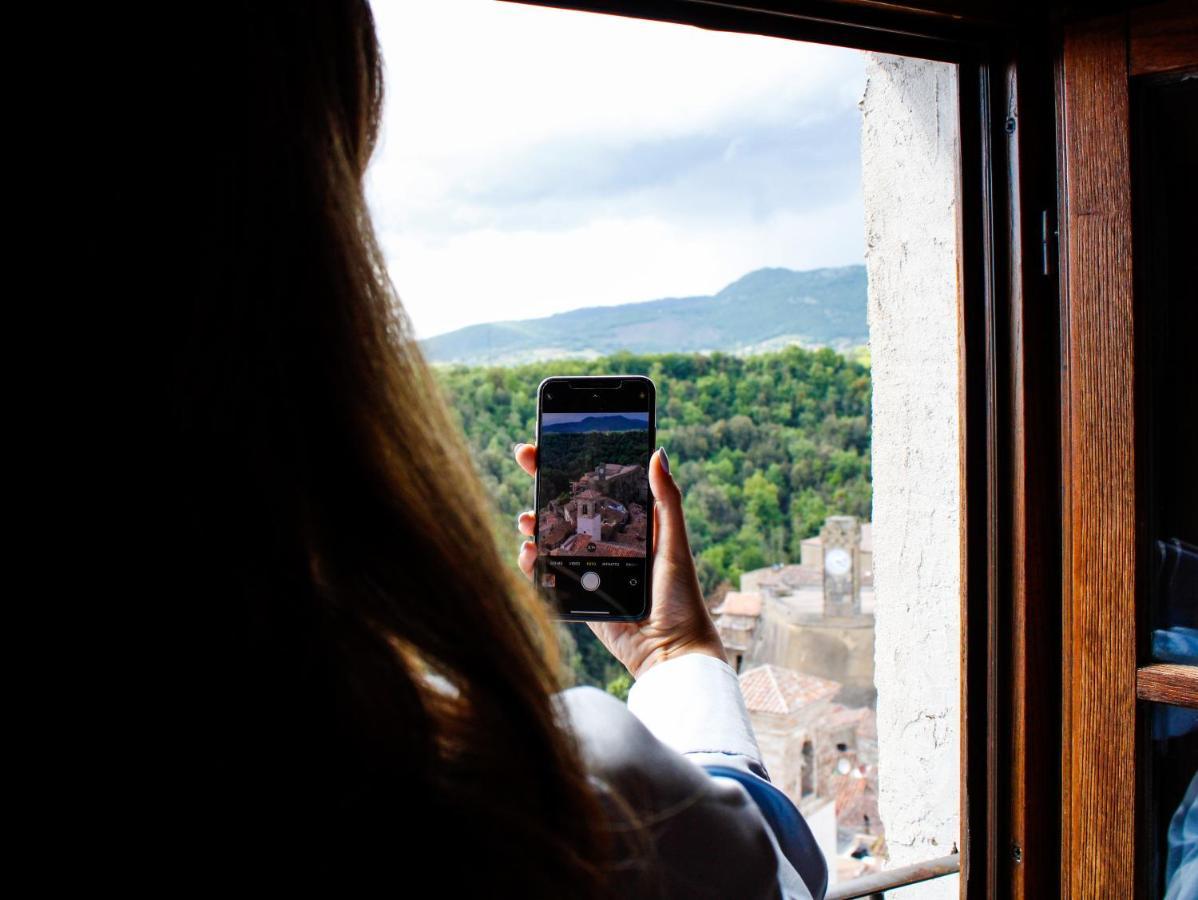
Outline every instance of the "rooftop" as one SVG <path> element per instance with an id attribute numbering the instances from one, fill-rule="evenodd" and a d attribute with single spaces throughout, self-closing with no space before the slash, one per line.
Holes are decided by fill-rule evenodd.
<path id="1" fill-rule="evenodd" d="M 601 477 L 606 478 L 612 478 L 625 473 L 630 473 L 641 468 L 640 466 L 635 464 L 629 465 L 624 465 L 612 463 L 604 463 L 596 467 L 595 473 Z"/>
<path id="2" fill-rule="evenodd" d="M 828 732 L 843 728 L 853 728 L 859 738 L 876 740 L 877 733 L 876 726 L 876 714 L 874 710 L 864 707 L 848 707 L 834 702 L 821 717 L 821 724 Z"/>
<path id="3" fill-rule="evenodd" d="M 720 605 L 713 612 L 718 615 L 757 617 L 761 615 L 762 607 L 762 598 L 759 592 L 728 591 Z"/>
<path id="4" fill-rule="evenodd" d="M 788 715 L 809 704 L 831 698 L 840 690 L 841 686 L 838 682 L 804 674 L 772 664 L 768 664 L 747 671 L 739 676 L 740 687 L 748 710 L 783 715 Z"/>
<path id="5" fill-rule="evenodd" d="M 543 518 L 540 524 L 539 537 L 543 544 L 552 545 L 562 541 L 573 532 L 573 525 L 560 518 L 555 516 L 551 518 L 547 517 Z"/>
<path id="6" fill-rule="evenodd" d="M 602 556 L 636 558 L 645 556 L 645 548 L 643 542 L 638 541 L 635 545 L 623 544 L 610 541 L 595 540 L 590 536 L 584 533 L 576 533 L 569 538 L 556 550 L 551 551 L 551 555 L 560 556 L 568 555 L 577 556 Z M 592 543 L 595 547 L 594 551 L 587 549 Z"/>
<path id="7" fill-rule="evenodd" d="M 860 525 L 861 532 L 860 551 L 867 553 L 872 553 L 872 522 L 862 522 Z M 822 538 L 817 535 L 805 539 L 800 543 L 814 546 L 822 546 Z"/>
<path id="8" fill-rule="evenodd" d="M 809 586 L 819 587 L 822 592 L 823 574 L 819 568 L 806 567 L 796 563 L 756 570 L 745 575 L 754 576 L 754 582 L 758 588 L 768 586 L 778 592 L 783 592 Z M 746 580 L 742 575 L 742 586 Z"/>
<path id="9" fill-rule="evenodd" d="M 863 826 L 865 817 L 869 816 L 870 828 L 880 830 L 882 824 L 878 806 L 876 769 L 868 768 L 864 773 L 859 769 L 846 776 L 834 776 L 835 808 L 838 824 L 845 825 Z"/>

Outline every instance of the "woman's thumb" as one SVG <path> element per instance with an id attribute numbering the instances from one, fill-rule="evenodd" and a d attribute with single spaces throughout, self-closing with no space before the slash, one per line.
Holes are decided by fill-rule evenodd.
<path id="1" fill-rule="evenodd" d="M 659 448 L 650 460 L 649 473 L 650 486 L 656 501 L 655 553 L 669 559 L 689 559 L 690 555 L 683 514 L 681 493 L 669 470 L 669 458 L 664 448 Z"/>

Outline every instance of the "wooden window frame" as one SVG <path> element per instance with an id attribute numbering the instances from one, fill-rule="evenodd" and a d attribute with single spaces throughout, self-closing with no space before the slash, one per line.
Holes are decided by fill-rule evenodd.
<path id="1" fill-rule="evenodd" d="M 1067 173 L 1060 200 L 1062 257 L 1061 286 L 1063 379 L 1068 399 L 1062 419 L 1063 518 L 1063 728 L 1062 853 L 1062 893 L 1085 889 L 1099 896 L 1133 896 L 1136 819 L 1134 801 L 1136 746 L 1135 670 L 1136 518 L 1131 245 L 1131 200 L 1127 76 L 1122 17 L 1068 23 L 1064 28 L 1058 79 L 1062 168 Z M 1098 825 L 1086 836 L 1074 824 L 1079 815 Z"/>
<path id="2" fill-rule="evenodd" d="M 1198 666 L 1152 664 L 1147 655 L 1146 465 L 1145 378 L 1136 370 L 1148 343 L 1136 332 L 1140 314 L 1135 271 L 1131 107 L 1134 80 L 1198 69 L 1198 12 L 1184 2 L 1164 2 L 1062 23 L 1057 81 L 1062 182 L 1060 212 L 1063 266 L 1061 273 L 1062 380 L 1069 402 L 1062 417 L 1063 541 L 1063 703 L 1062 716 L 1061 893 L 1126 897 L 1151 897 L 1145 823 L 1149 799 L 1145 757 L 1147 701 L 1198 707 Z"/>
<path id="3" fill-rule="evenodd" d="M 944 61 L 958 65 L 960 141 L 960 389 L 962 517 L 960 872 L 962 897 L 1056 897 L 1061 886 L 1061 819 L 1042 808 L 1046 798 L 1061 797 L 1061 596 L 1061 334 L 1056 251 L 1057 186 L 1055 49 L 1044 10 L 1031 22 L 1009 4 L 947 0 L 842 0 L 727 2 L 720 0 L 513 0 L 534 5 L 620 15 Z M 952 861 L 933 860 L 861 886 L 871 893 L 952 871 Z"/>

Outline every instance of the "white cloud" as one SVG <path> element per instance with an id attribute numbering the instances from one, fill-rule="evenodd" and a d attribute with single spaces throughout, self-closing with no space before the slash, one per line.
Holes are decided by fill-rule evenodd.
<path id="1" fill-rule="evenodd" d="M 388 72 L 384 130 L 368 180 L 368 193 L 392 274 L 419 335 L 427 336 L 475 322 L 541 315 L 579 306 L 712 292 L 750 270 L 767 264 L 804 268 L 861 261 L 862 224 L 855 124 L 863 74 L 861 55 L 853 51 L 620 18 L 477 0 L 376 0 L 373 4 Z M 828 147 L 815 146 L 823 133 L 836 136 Z"/>
<path id="2" fill-rule="evenodd" d="M 579 307 L 713 293 L 747 272 L 765 265 L 784 264 L 799 269 L 860 261 L 860 237 L 826 228 L 826 222 L 859 213 L 859 198 L 853 198 L 840 205 L 811 213 L 785 212 L 758 222 L 732 221 L 697 229 L 658 218 L 610 219 L 559 232 L 473 230 L 434 243 L 393 234 L 384 239 L 394 281 L 422 336 L 429 336 L 477 322 L 537 317 Z"/>

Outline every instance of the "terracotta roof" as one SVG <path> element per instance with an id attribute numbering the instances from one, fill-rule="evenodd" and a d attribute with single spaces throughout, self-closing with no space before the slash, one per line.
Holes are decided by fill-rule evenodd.
<path id="1" fill-rule="evenodd" d="M 788 715 L 806 705 L 832 697 L 840 690 L 841 685 L 837 682 L 804 674 L 771 664 L 749 670 L 739 676 L 740 687 L 748 710 L 783 715 Z"/>
<path id="2" fill-rule="evenodd" d="M 762 598 L 759 592 L 728 591 L 719 607 L 715 610 L 715 614 L 755 617 L 760 616 L 762 611 Z"/>
<path id="3" fill-rule="evenodd" d="M 775 568 L 770 568 L 754 571 L 762 573 L 757 577 L 757 586 L 786 589 L 796 589 L 803 586 L 822 586 L 823 572 L 817 567 L 805 567 L 799 564 L 789 564 Z"/>
<path id="4" fill-rule="evenodd" d="M 833 704 L 821 718 L 821 723 L 827 730 L 846 727 L 856 727 L 874 720 L 875 714 L 873 710 L 862 707 L 852 708 L 839 704 Z"/>
<path id="5" fill-rule="evenodd" d="M 876 832 L 881 830 L 882 824 L 878 806 L 876 778 L 876 770 L 868 769 L 865 773 L 859 771 L 845 776 L 837 775 L 833 777 L 835 795 L 835 811 L 838 824 L 843 827 L 863 828 L 865 815 L 869 817 L 871 830 Z"/>
<path id="6" fill-rule="evenodd" d="M 644 540 L 647 532 L 647 520 L 645 516 L 634 516 L 625 526 L 625 533 L 635 535 L 642 541 Z"/>
<path id="7" fill-rule="evenodd" d="M 574 532 L 573 525 L 557 517 L 547 518 L 542 519 L 539 534 L 540 543 L 545 546 L 551 547 L 559 543 Z"/>
<path id="8" fill-rule="evenodd" d="M 638 542 L 634 545 L 617 543 L 609 541 L 596 541 L 584 533 L 576 533 L 569 538 L 558 548 L 551 551 L 551 555 L 558 556 L 600 556 L 638 558 L 646 556 L 644 542 Z M 594 551 L 590 551 L 586 548 L 592 543 L 596 546 Z"/>

